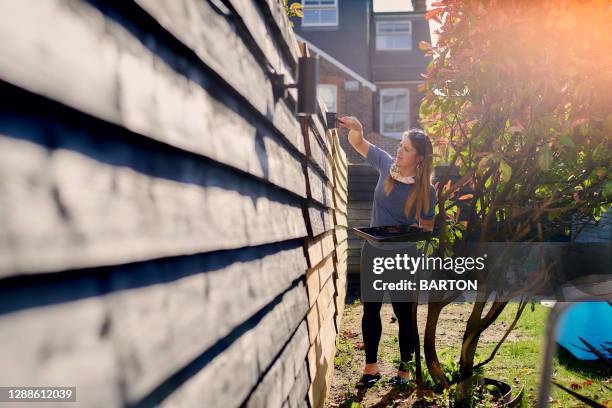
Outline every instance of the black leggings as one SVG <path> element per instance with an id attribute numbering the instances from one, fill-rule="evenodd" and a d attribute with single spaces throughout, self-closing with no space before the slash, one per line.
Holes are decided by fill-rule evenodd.
<path id="1" fill-rule="evenodd" d="M 379 343 L 382 331 L 380 312 L 382 306 L 382 302 L 363 302 L 362 332 L 366 357 L 366 364 L 376 363 Z M 401 362 L 409 362 L 412 358 L 418 346 L 418 340 L 414 334 L 416 333 L 415 324 L 415 320 L 412 315 L 412 311 L 413 303 L 405 302 L 392 302 L 393 309 L 399 325 L 399 334 L 398 336 L 400 351 Z"/>

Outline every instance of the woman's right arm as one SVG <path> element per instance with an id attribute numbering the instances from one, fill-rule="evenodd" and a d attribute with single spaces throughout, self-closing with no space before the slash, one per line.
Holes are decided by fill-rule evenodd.
<path id="1" fill-rule="evenodd" d="M 348 138 L 349 142 L 358 153 L 365 158 L 367 158 L 367 156 L 370 144 L 363 136 L 363 128 L 361 124 L 357 118 L 348 116 L 338 118 L 338 123 L 343 127 L 349 129 Z"/>

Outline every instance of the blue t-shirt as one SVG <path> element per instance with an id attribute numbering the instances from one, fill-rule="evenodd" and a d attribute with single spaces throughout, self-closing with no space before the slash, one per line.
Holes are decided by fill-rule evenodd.
<path id="1" fill-rule="evenodd" d="M 408 225 L 417 223 L 415 215 L 416 204 L 412 207 L 410 217 L 404 216 L 404 209 L 405 203 L 414 185 L 395 181 L 393 189 L 389 195 L 385 197 L 384 190 L 385 181 L 389 175 L 390 168 L 394 160 L 387 152 L 374 145 L 370 145 L 368 151 L 366 162 L 379 171 L 379 178 L 374 193 L 373 203 L 370 226 Z M 435 213 L 435 207 L 436 195 L 434 187 L 430 185 L 430 201 L 429 212 L 421 212 L 421 219 L 426 220 L 433 220 Z"/>

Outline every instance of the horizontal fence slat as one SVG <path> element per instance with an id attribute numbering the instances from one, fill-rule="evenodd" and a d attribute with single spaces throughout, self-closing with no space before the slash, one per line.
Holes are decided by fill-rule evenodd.
<path id="1" fill-rule="evenodd" d="M 272 20 L 276 22 L 276 26 L 283 37 L 287 46 L 287 51 L 293 55 L 293 59 L 297 60 L 299 56 L 299 50 L 296 38 L 294 33 L 287 21 L 287 17 L 282 4 L 276 0 L 264 0 L 257 3 L 267 5 L 267 7 L 263 7 L 263 11 L 269 14 Z"/>
<path id="2" fill-rule="evenodd" d="M 346 227 L 343 227 L 339 226 L 335 228 L 335 234 L 338 245 L 347 239 L 348 235 L 348 233 Z"/>
<path id="3" fill-rule="evenodd" d="M 193 0 L 188 0 L 178 3 L 173 0 L 135 0 L 138 4 L 179 40 L 191 49 L 201 60 L 234 89 L 247 99 L 250 104 L 264 116 L 269 116 L 270 112 L 274 112 L 273 123 L 301 152 L 303 140 L 297 121 L 285 103 L 275 103 L 268 74 L 255 58 L 244 41 L 222 14 L 215 12 L 209 3 Z"/>
<path id="4" fill-rule="evenodd" d="M 307 394 L 310 382 L 308 371 L 308 365 L 306 359 L 302 363 L 301 368 L 299 372 L 292 388 L 286 402 L 283 404 L 282 408 L 302 408 L 307 406 Z"/>
<path id="5" fill-rule="evenodd" d="M 315 340 L 319 331 L 319 314 L 317 306 L 315 301 L 315 304 L 311 307 L 309 309 L 306 317 L 309 335 L 309 343 L 312 344 Z"/>
<path id="6" fill-rule="evenodd" d="M 318 116 L 314 115 L 310 117 L 310 123 L 311 127 L 315 130 L 317 138 L 323 145 L 323 149 L 326 156 L 331 153 L 331 146 L 326 136 L 325 128 L 322 123 Z"/>
<path id="7" fill-rule="evenodd" d="M 101 372 L 88 376 L 89 370 L 71 384 L 98 387 L 111 398 L 120 391 L 112 388 L 113 378 L 122 378 L 122 397 L 133 403 L 148 395 L 156 386 L 191 362 L 265 307 L 303 275 L 306 265 L 302 246 L 274 245 L 243 249 L 226 253 L 217 253 L 152 261 L 118 267 L 99 268 L 94 271 L 80 271 L 78 275 L 52 281 L 23 285 L 6 292 L 0 302 L 0 310 L 10 310 L 29 296 L 33 299 L 49 299 L 54 292 L 60 304 L 39 307 L 35 304 L 19 313 L 0 314 L 0 332 L 3 336 L 23 340 L 2 344 L 0 358 L 7 364 L 15 363 L 20 369 L 12 370 L 12 380 L 26 384 L 36 374 L 41 383 L 52 383 L 79 373 L 81 364 L 93 364 Z M 84 297 L 88 300 L 65 301 L 71 297 Z M 100 398 L 96 391 L 92 391 L 92 397 Z M 124 406 L 118 402 L 107 406 Z M 98 362 L 98 353 L 105 362 Z M 63 348 L 54 345 L 72 345 Z M 52 331 L 47 324 L 54 324 Z"/>
<path id="8" fill-rule="evenodd" d="M 176 281 L 169 285 L 157 285 L 144 289 L 120 292 L 110 298 L 110 313 L 113 325 L 122 328 L 116 332 L 115 340 L 121 361 L 129 361 L 124 374 L 126 395 L 130 401 L 136 401 L 144 397 L 159 383 L 190 362 L 260 310 L 291 285 L 293 281 L 303 275 L 306 264 L 301 248 L 297 248 L 269 254 L 261 253 L 255 248 L 238 251 L 236 262 L 226 267 Z M 224 263 L 229 255 L 217 255 L 205 258 L 207 264 Z M 166 268 L 172 268 L 172 263 L 168 262 Z"/>
<path id="9" fill-rule="evenodd" d="M 367 209 L 371 210 L 372 208 L 372 203 L 373 205 L 372 198 L 371 196 L 369 200 L 353 201 L 352 200 L 349 207 L 352 209 Z"/>
<path id="10" fill-rule="evenodd" d="M 200 85 L 171 69 L 161 58 L 150 51 L 123 28 L 107 19 L 92 8 L 80 3 L 74 5 L 76 12 L 70 14 L 70 8 L 62 7 L 53 0 L 40 4 L 25 0 L 14 5 L 10 12 L 0 13 L 0 39 L 5 38 L 6 49 L 0 57 L 0 75 L 5 80 L 97 117 L 148 137 L 213 159 L 266 179 L 301 196 L 305 195 L 305 186 L 300 175 L 299 157 L 285 150 L 278 134 L 266 119 L 257 119 L 245 110 L 241 111 L 230 108 L 237 103 L 229 95 L 214 97 Z M 286 135 L 292 135 L 299 150 L 303 151 L 303 142 L 298 123 L 286 108 L 283 130 Z M 31 22 L 32 26 L 44 24 L 48 29 L 43 35 L 22 22 Z M 23 52 L 22 49 L 44 49 L 45 52 Z M 89 50 L 85 57 L 71 49 Z M 61 46 L 72 41 L 79 41 L 72 47 Z M 20 38 L 16 45 L 8 38 Z M 207 82 L 212 88 L 212 77 Z"/>
<path id="11" fill-rule="evenodd" d="M 335 343 L 336 334 L 335 329 L 335 323 L 333 310 L 334 306 L 333 301 L 330 305 L 331 313 L 327 313 L 328 317 L 322 324 L 319 334 L 311 345 L 308 353 L 309 369 L 311 376 L 311 384 L 308 393 L 311 406 L 322 406 L 330 386 L 334 365 Z"/>
<path id="12" fill-rule="evenodd" d="M 299 200 L 268 188 L 265 184 L 240 176 L 227 169 L 186 160 L 178 163 L 176 178 L 192 181 L 188 184 L 169 179 L 149 176 L 123 166 L 113 166 L 100 161 L 105 153 L 95 160 L 75 150 L 79 146 L 64 145 L 51 150 L 32 142 L 3 137 L 0 133 L 0 169 L 4 182 L 0 184 L 0 209 L 7 221 L 0 231 L 0 241 L 13 244 L 0 246 L 0 276 L 23 273 L 34 273 L 130 262 L 162 257 L 258 245 L 306 236 L 306 229 Z M 120 154 L 114 160 L 127 154 L 126 164 L 132 163 L 129 154 L 138 154 L 118 144 L 117 150 L 107 149 L 108 154 Z M 81 133 L 79 143 L 87 143 Z M 165 169 L 165 164 L 159 159 L 158 164 Z M 30 222 L 34 215 L 39 222 Z"/>
<path id="13" fill-rule="evenodd" d="M 333 224 L 332 215 L 329 208 L 322 207 L 313 203 L 309 203 L 307 209 L 308 218 L 313 237 L 314 236 L 317 236 L 333 228 Z"/>
<path id="14" fill-rule="evenodd" d="M 329 180 L 333 179 L 332 168 L 328 154 L 321 145 L 318 139 L 312 129 L 308 127 L 307 138 L 308 138 L 306 142 L 309 146 L 309 155 L 310 159 L 320 170 L 325 176 Z"/>
<path id="15" fill-rule="evenodd" d="M 374 178 L 378 178 L 378 171 L 370 165 L 366 164 L 357 164 L 353 165 L 349 165 L 348 168 L 349 182 L 353 176 L 369 177 Z"/>
<path id="16" fill-rule="evenodd" d="M 319 285 L 323 285 L 333 273 L 334 269 L 333 258 L 331 254 L 326 257 L 324 261 L 321 262 L 317 268 L 319 272 Z"/>
<path id="17" fill-rule="evenodd" d="M 373 198 L 374 193 L 374 189 L 372 188 L 371 190 L 367 191 L 361 191 L 351 190 L 349 187 L 348 194 L 348 202 L 352 204 L 353 202 L 358 201 L 371 201 Z"/>
<path id="18" fill-rule="evenodd" d="M 337 212 L 336 215 L 336 223 L 341 226 L 346 227 L 348 226 L 347 219 L 346 215 L 343 214 L 339 212 Z"/>
<path id="19" fill-rule="evenodd" d="M 258 46 L 270 64 L 278 73 L 282 73 L 286 76 L 285 80 L 290 83 L 296 82 L 288 66 L 295 66 L 297 63 L 296 55 L 292 54 L 288 55 L 282 52 L 281 48 L 288 48 L 284 37 L 278 38 L 263 14 L 267 7 L 260 2 L 253 0 L 229 0 L 230 5 L 234 8 Z M 289 62 L 285 62 L 285 58 L 289 58 Z M 261 5 L 264 9 L 260 10 Z"/>
<path id="20" fill-rule="evenodd" d="M 159 406 L 164 407 L 193 406 L 212 407 L 237 406 L 246 400 L 251 391 L 255 388 L 261 377 L 274 362 L 275 357 L 289 340 L 304 318 L 308 302 L 303 284 L 299 284 L 284 294 L 281 301 L 258 322 L 256 326 L 245 332 L 226 349 L 164 400 Z"/>
<path id="21" fill-rule="evenodd" d="M 348 207 L 348 217 L 351 219 L 370 219 L 371 215 L 371 210 L 369 209 L 357 209 Z"/>
<path id="22" fill-rule="evenodd" d="M 41 310 L 29 310 L 0 316 L 0 336 L 2 343 L 0 350 L 0 360 L 4 369 L 0 370 L 0 384 L 55 385 L 77 386 L 77 397 L 80 405 L 90 407 L 123 407 L 119 378 L 121 370 L 110 338 L 102 334 L 107 323 L 105 305 L 103 299 L 90 297 L 77 302 L 60 304 L 46 307 Z M 34 296 L 31 292 L 23 293 L 23 297 Z M 80 288 L 85 292 L 90 288 Z"/>
<path id="23" fill-rule="evenodd" d="M 307 170 L 309 182 L 310 198 L 311 198 L 325 207 L 334 208 L 333 198 L 333 194 L 334 190 L 330 184 L 320 175 L 318 171 L 314 171 L 312 167 L 308 166 Z"/>
<path id="24" fill-rule="evenodd" d="M 303 321 L 292 338 L 283 350 L 281 354 L 250 396 L 245 407 L 280 407 L 289 396 L 292 389 L 296 381 L 301 381 L 298 377 L 305 361 L 309 345 L 309 342 L 306 321 Z"/>
<path id="25" fill-rule="evenodd" d="M 334 245 L 332 231 L 327 233 L 313 238 L 305 238 L 305 245 L 308 261 L 309 268 L 314 268 L 334 250 Z"/>

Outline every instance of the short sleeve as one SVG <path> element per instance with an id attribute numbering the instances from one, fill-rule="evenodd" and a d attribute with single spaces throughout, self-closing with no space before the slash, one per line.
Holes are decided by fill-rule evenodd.
<path id="1" fill-rule="evenodd" d="M 388 153 L 377 146 L 370 143 L 366 159 L 367 163 L 374 167 L 380 172 L 385 166 L 389 166 L 393 162 L 393 158 Z"/>
<path id="2" fill-rule="evenodd" d="M 421 215 L 421 219 L 428 220 L 433 220 L 435 215 L 436 196 L 436 192 L 433 186 L 430 185 L 429 192 L 429 211 L 425 212 L 426 211 L 422 211 Z"/>

